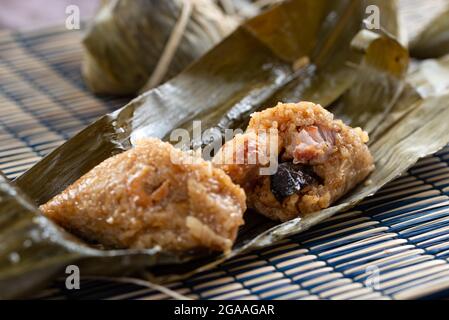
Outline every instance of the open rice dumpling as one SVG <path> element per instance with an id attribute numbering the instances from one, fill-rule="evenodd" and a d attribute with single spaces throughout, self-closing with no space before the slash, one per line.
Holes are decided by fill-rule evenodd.
<path id="1" fill-rule="evenodd" d="M 322 107 L 308 102 L 302 102 L 297 104 L 278 104 L 277 106 L 252 115 L 246 133 L 239 135 L 225 144 L 214 158 L 214 163 L 230 175 L 234 182 L 240 185 L 245 189 L 249 206 L 272 219 L 286 221 L 308 213 L 314 212 L 328 207 L 367 177 L 374 168 L 373 159 L 367 146 L 368 134 L 359 128 L 351 128 L 339 120 L 334 120 L 333 115 Z M 272 167 L 273 171 L 260 171 L 264 168 Z M 273 166 L 273 161 L 277 163 L 276 167 Z"/>
<path id="2" fill-rule="evenodd" d="M 158 246 L 165 250 L 172 252 L 207 249 L 217 251 L 226 251 L 230 249 L 236 237 L 239 226 L 243 224 L 242 215 L 246 208 L 244 191 L 232 182 L 230 178 L 220 169 L 213 167 L 211 163 L 195 157 L 157 139 L 150 138 L 138 141 L 134 148 L 106 160 L 94 168 L 61 193 L 40 207 L 44 214 L 66 229 L 86 240 L 99 243 L 111 248 L 150 248 Z"/>

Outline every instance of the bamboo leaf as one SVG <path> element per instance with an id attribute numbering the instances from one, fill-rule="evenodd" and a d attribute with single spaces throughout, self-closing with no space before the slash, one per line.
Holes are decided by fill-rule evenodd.
<path id="1" fill-rule="evenodd" d="M 431 21 L 427 26 L 410 44 L 410 51 L 412 56 L 420 59 L 437 58 L 449 53 L 449 8 L 448 8 Z"/>

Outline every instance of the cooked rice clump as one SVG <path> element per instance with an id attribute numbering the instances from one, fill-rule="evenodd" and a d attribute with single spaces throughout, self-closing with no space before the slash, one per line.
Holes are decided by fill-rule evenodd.
<path id="1" fill-rule="evenodd" d="M 239 226 L 243 224 L 242 216 L 246 208 L 244 191 L 231 180 L 221 169 L 213 167 L 210 162 L 195 158 L 190 155 L 156 139 L 139 140 L 134 148 L 105 160 L 61 193 L 40 207 L 44 214 L 65 228 L 84 239 L 100 243 L 110 248 L 150 248 L 158 246 L 167 251 L 207 250 L 225 251 L 230 249 L 236 237 Z"/>
<path id="2" fill-rule="evenodd" d="M 309 102 L 302 102 L 297 104 L 279 104 L 275 107 L 253 114 L 246 132 L 225 144 L 214 159 L 214 163 L 230 175 L 234 182 L 242 186 L 246 192 L 248 205 L 271 219 L 286 221 L 308 213 L 314 212 L 328 207 L 366 178 L 374 168 L 373 159 L 366 144 L 369 139 L 368 134 L 359 128 L 351 128 L 339 120 L 334 120 L 333 115 L 320 106 Z M 275 153 L 274 158 L 279 161 L 278 171 L 271 175 L 261 175 L 259 168 L 269 166 L 260 160 L 269 158 L 271 140 L 260 134 L 269 132 L 270 128 L 277 132 L 277 148 L 272 148 Z M 245 155 L 243 163 L 236 163 L 236 158 L 241 159 L 241 152 Z M 252 162 L 247 159 L 258 159 Z"/>

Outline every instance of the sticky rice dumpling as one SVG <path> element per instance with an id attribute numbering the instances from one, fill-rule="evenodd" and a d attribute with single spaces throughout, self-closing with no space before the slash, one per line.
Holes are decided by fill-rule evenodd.
<path id="1" fill-rule="evenodd" d="M 332 114 L 320 106 L 309 102 L 302 102 L 297 104 L 279 104 L 275 107 L 253 114 L 245 133 L 237 136 L 225 144 L 214 158 L 213 162 L 227 173 L 234 181 L 245 189 L 249 206 L 272 219 L 286 221 L 308 213 L 314 212 L 328 207 L 366 178 L 374 168 L 373 158 L 366 144 L 369 138 L 367 133 L 359 128 L 351 128 L 339 120 L 335 120 Z M 261 173 L 262 167 L 275 169 Z M 273 160 L 277 163 L 273 167 Z"/>
<path id="2" fill-rule="evenodd" d="M 236 237 L 239 226 L 243 224 L 242 215 L 246 208 L 244 191 L 232 181 L 221 169 L 213 167 L 211 163 L 197 158 L 166 143 L 151 138 L 138 141 L 134 148 L 105 160 L 83 176 L 64 191 L 39 208 L 48 217 L 66 229 L 86 240 L 99 243 L 109 248 L 150 248 L 159 246 L 164 250 L 175 252 L 194 250 L 202 250 L 225 251 L 230 249 Z"/>
<path id="3" fill-rule="evenodd" d="M 105 0 L 99 12 L 90 25 L 83 40 L 84 54 L 82 72 L 87 85 L 94 93 L 120 95 L 134 95 L 145 88 L 148 89 L 175 76 L 188 65 L 201 56 L 215 44 L 232 31 L 238 24 L 235 18 L 223 13 L 213 0 Z M 157 72 L 156 78 L 150 79 Z M 158 66 L 162 68 L 156 72 Z M 167 61 L 162 61 L 162 56 Z"/>

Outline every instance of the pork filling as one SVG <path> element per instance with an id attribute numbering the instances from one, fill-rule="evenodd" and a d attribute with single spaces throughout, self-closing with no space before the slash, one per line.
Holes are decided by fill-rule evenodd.
<path id="1" fill-rule="evenodd" d="M 323 178 L 318 176 L 313 170 L 313 166 L 324 163 L 335 150 L 335 131 L 324 127 L 312 125 L 298 129 L 288 135 L 285 140 L 285 147 L 279 158 L 279 164 L 277 172 L 270 177 L 270 189 L 277 201 L 281 203 L 287 198 L 295 194 L 300 194 L 306 191 L 309 186 L 324 184 Z"/>
<path id="2" fill-rule="evenodd" d="M 323 164 L 335 150 L 335 131 L 332 130 L 323 126 L 318 126 L 312 125 L 306 127 L 297 129 L 297 131 L 294 131 L 287 136 L 285 152 L 283 156 L 284 160 L 291 160 L 296 164 Z"/>

